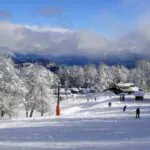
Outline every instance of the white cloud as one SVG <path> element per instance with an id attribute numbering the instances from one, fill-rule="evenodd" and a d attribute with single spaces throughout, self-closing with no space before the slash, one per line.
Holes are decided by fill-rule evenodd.
<path id="1" fill-rule="evenodd" d="M 111 41 L 104 37 L 97 34 L 93 31 L 87 30 L 83 30 L 77 31 L 69 29 L 49 27 L 47 26 L 33 26 L 17 24 L 13 24 L 9 22 L 0 22 L 0 51 L 19 52 L 19 53 L 30 52 L 36 53 L 44 55 L 72 55 L 91 56 L 89 57 L 95 56 L 99 56 L 103 57 L 105 55 L 117 55 L 126 53 L 127 54 L 133 53 L 141 55 L 146 56 L 150 53 L 149 49 L 150 45 L 150 31 L 148 27 L 143 29 L 141 25 L 140 30 L 128 33 L 120 38 L 111 40 Z M 148 33 L 148 36 L 145 36 L 145 32 Z"/>
<path id="2" fill-rule="evenodd" d="M 0 47 L 10 49 L 15 52 L 34 52 L 58 55 L 71 54 L 76 54 L 85 53 L 85 55 L 88 50 L 91 55 L 93 53 L 92 50 L 95 51 L 96 49 L 97 53 L 101 48 L 103 48 L 106 42 L 107 41 L 102 38 L 101 38 L 93 32 L 91 31 L 75 31 L 68 29 L 60 28 L 56 28 L 44 26 L 32 26 L 26 25 L 12 24 L 8 22 L 0 22 Z"/>

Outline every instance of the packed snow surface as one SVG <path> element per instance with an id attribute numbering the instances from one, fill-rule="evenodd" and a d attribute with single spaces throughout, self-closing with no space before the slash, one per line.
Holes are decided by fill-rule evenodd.
<path id="1" fill-rule="evenodd" d="M 92 150 L 146 150 L 150 150 L 150 100 L 148 94 L 143 102 L 136 102 L 132 97 L 128 97 L 125 102 L 121 102 L 117 96 L 106 96 L 98 94 L 89 94 L 80 96 L 78 95 L 74 98 L 63 101 L 60 103 L 61 109 L 61 116 L 56 116 L 54 115 L 50 117 L 48 116 L 43 118 L 25 119 L 25 118 L 6 120 L 1 120 L 0 125 L 0 150 Z M 135 119 L 135 111 L 138 106 L 141 110 L 141 119 Z M 123 106 L 128 106 L 125 112 L 122 111 Z M 112 102 L 112 106 L 108 108 L 108 102 Z"/>

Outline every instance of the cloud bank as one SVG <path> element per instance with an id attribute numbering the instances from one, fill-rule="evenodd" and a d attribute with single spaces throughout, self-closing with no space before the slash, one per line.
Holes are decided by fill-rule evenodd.
<path id="1" fill-rule="evenodd" d="M 113 38 L 113 40 L 106 37 L 100 35 L 91 30 L 76 30 L 61 28 L 57 28 L 46 26 L 33 26 L 17 24 L 13 24 L 7 21 L 0 21 L 0 51 L 3 52 L 26 53 L 32 53 L 44 55 L 49 56 L 76 56 L 97 57 L 104 58 L 109 56 L 109 59 L 111 56 L 115 58 L 115 56 L 120 57 L 125 57 L 123 58 L 131 57 L 131 53 L 133 55 L 139 56 L 143 58 L 150 58 L 150 24 L 141 19 L 139 23 L 139 27 L 135 31 L 131 31 L 125 35 L 121 36 L 118 38 Z"/>

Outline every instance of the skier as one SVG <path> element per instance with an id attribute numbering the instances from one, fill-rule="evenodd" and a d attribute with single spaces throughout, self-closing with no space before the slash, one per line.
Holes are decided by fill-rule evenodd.
<path id="1" fill-rule="evenodd" d="M 139 106 L 136 110 L 136 119 L 140 119 L 140 109 Z"/>
<path id="2" fill-rule="evenodd" d="M 123 111 L 124 113 L 127 107 L 126 104 L 123 108 Z"/>
<path id="3" fill-rule="evenodd" d="M 96 97 L 95 100 L 96 102 Z"/>
<path id="4" fill-rule="evenodd" d="M 111 107 L 111 102 L 110 103 L 109 101 L 108 106 Z"/>

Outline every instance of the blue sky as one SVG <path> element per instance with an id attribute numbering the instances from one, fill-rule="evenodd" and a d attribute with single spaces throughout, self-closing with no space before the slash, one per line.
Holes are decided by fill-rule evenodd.
<path id="1" fill-rule="evenodd" d="M 9 18 L 10 21 L 14 23 L 33 25 L 45 25 L 58 26 L 70 28 L 81 29 L 85 29 L 89 28 L 90 29 L 95 30 L 100 33 L 106 35 L 118 33 L 122 28 L 126 27 L 125 31 L 126 30 L 134 28 L 138 18 L 141 14 L 146 12 L 148 8 L 147 7 L 150 2 L 143 0 L 74 0 L 76 1 L 70 0 L 12 0 L 1 0 L 0 10 L 8 11 L 12 14 L 12 18 Z M 60 12 L 58 14 L 52 14 L 48 16 L 44 16 L 40 11 L 49 8 Z"/>

